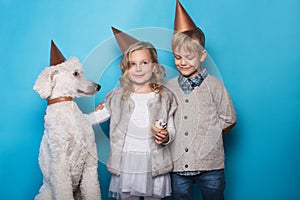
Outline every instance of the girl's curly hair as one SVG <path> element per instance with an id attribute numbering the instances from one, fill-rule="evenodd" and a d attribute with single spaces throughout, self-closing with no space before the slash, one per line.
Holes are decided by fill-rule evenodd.
<path id="1" fill-rule="evenodd" d="M 159 64 L 158 59 L 157 52 L 155 48 L 151 43 L 142 41 L 138 41 L 140 42 L 135 43 L 129 47 L 123 55 L 122 59 L 120 63 L 120 67 L 122 72 L 122 77 L 121 75 L 120 82 L 123 89 L 124 89 L 123 98 L 128 98 L 128 96 L 133 92 L 133 85 L 129 78 L 128 77 L 128 71 L 130 67 L 130 59 L 131 54 L 135 51 L 144 49 L 148 49 L 151 56 L 153 68 L 154 68 L 151 79 L 149 84 L 151 88 L 154 92 L 159 93 L 162 91 L 162 85 L 166 74 L 165 70 L 163 66 Z"/>

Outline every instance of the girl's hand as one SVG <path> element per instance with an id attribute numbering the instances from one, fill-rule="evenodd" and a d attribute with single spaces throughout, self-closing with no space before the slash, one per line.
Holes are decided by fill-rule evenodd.
<path id="1" fill-rule="evenodd" d="M 151 128 L 153 135 L 154 133 L 155 141 L 158 145 L 159 144 L 167 143 L 169 140 L 169 134 L 167 129 L 165 129 L 158 131 L 158 132 L 152 129 Z"/>
<path id="2" fill-rule="evenodd" d="M 99 103 L 97 107 L 96 107 L 94 111 L 102 110 L 104 107 L 104 102 L 100 102 L 102 103 Z"/>

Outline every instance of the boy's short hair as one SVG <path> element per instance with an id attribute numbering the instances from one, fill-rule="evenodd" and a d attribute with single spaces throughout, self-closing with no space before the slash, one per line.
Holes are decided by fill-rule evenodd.
<path id="1" fill-rule="evenodd" d="M 172 50 L 174 53 L 174 51 L 179 45 L 185 47 L 183 48 L 187 48 L 188 51 L 194 51 L 196 50 L 200 52 L 205 48 L 205 36 L 201 29 L 197 27 L 196 29 L 186 31 L 182 32 L 178 32 L 173 35 L 171 45 Z"/>

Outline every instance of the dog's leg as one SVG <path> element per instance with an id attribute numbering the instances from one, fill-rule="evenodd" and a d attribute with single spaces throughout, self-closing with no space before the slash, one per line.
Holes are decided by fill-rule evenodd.
<path id="1" fill-rule="evenodd" d="M 54 196 L 54 199 L 61 199 L 72 200 L 74 199 L 73 194 L 72 182 L 70 169 L 69 162 L 67 158 L 66 153 L 65 151 L 58 151 L 54 152 L 52 151 L 53 156 L 50 161 L 49 172 L 50 170 L 50 184 L 52 188 Z M 49 148 L 52 149 L 57 149 L 57 144 Z M 48 144 L 51 146 L 52 143 Z M 61 146 L 59 147 L 63 147 L 62 143 Z"/>
<path id="2" fill-rule="evenodd" d="M 80 187 L 81 189 L 81 193 L 82 199 L 87 200 L 101 200 L 101 196 L 100 185 L 99 183 L 97 170 L 98 166 L 98 160 L 95 158 L 90 154 L 87 157 L 86 163 L 85 164 L 83 173 Z"/>
<path id="3" fill-rule="evenodd" d="M 48 185 L 45 183 L 44 182 L 39 191 L 39 194 L 35 196 L 35 198 L 33 199 L 38 200 L 51 200 L 53 199 L 52 192 L 49 186 L 50 185 Z"/>

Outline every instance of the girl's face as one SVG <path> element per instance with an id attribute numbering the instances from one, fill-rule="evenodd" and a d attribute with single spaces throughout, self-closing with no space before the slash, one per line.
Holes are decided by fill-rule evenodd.
<path id="1" fill-rule="evenodd" d="M 174 62 L 176 67 L 180 72 L 183 76 L 190 77 L 190 78 L 193 77 L 197 76 L 199 73 L 198 69 L 199 69 L 201 61 L 202 63 L 206 57 L 206 50 L 204 50 L 200 53 L 196 52 L 190 52 L 182 48 L 178 49 L 178 47 L 174 52 Z"/>
<path id="2" fill-rule="evenodd" d="M 151 57 L 150 53 L 148 49 L 140 49 L 142 50 L 137 50 L 131 53 L 131 54 L 129 58 L 130 67 L 129 65 L 128 76 L 129 80 L 133 83 L 133 85 L 135 92 L 149 92 L 150 88 L 149 84 L 151 79 L 153 70 L 153 66 Z"/>

